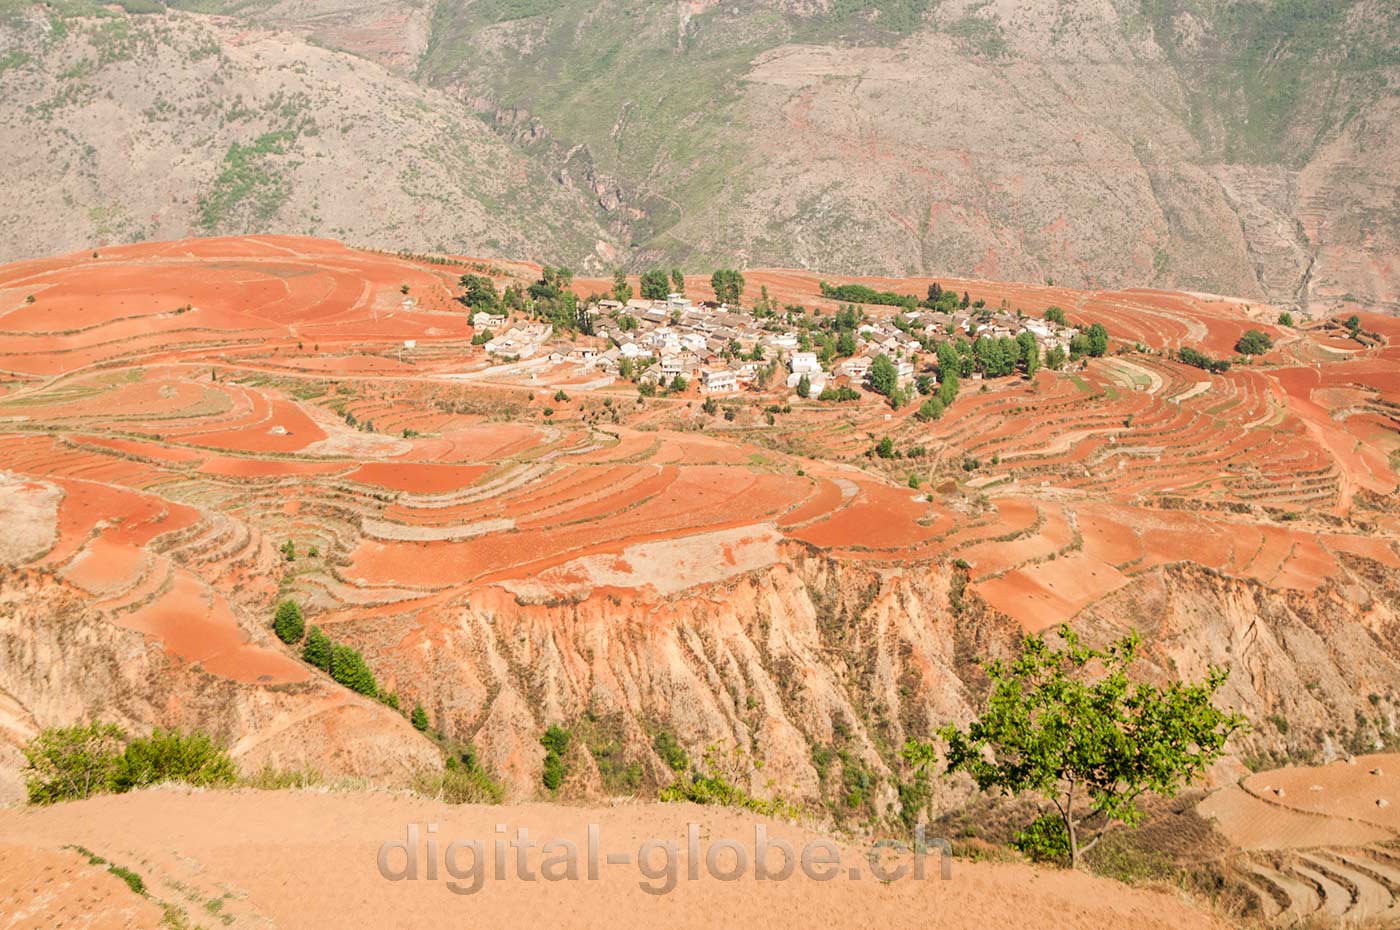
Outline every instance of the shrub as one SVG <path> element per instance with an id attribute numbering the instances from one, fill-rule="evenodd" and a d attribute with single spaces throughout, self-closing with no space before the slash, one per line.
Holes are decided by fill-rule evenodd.
<path id="1" fill-rule="evenodd" d="M 421 704 L 416 704 L 411 715 L 411 722 L 415 729 L 421 732 L 425 732 L 429 726 L 429 721 L 425 710 Z"/>
<path id="2" fill-rule="evenodd" d="M 450 804 L 476 803 L 481 804 L 500 804 L 505 797 L 504 787 L 477 763 L 474 753 L 469 750 L 460 757 L 449 756 L 441 773 L 420 773 L 414 778 L 413 787 L 417 792 Z"/>
<path id="3" fill-rule="evenodd" d="M 113 779 L 113 790 L 122 792 L 165 782 L 179 782 L 202 787 L 230 784 L 237 780 L 237 769 L 225 750 L 216 745 L 208 735 L 198 732 L 184 733 L 156 728 L 150 737 L 133 739 L 125 748 Z"/>
<path id="4" fill-rule="evenodd" d="M 1292 327 L 1294 324 L 1294 319 L 1289 311 L 1283 311 L 1278 316 L 1277 320 L 1278 324 L 1287 327 Z"/>
<path id="5" fill-rule="evenodd" d="M 332 653 L 333 647 L 331 640 L 318 626 L 312 626 L 306 640 L 302 653 L 303 660 L 317 668 L 329 673 L 331 668 Z"/>
<path id="6" fill-rule="evenodd" d="M 658 755 L 674 773 L 683 773 L 688 766 L 688 756 L 684 748 L 669 731 L 663 730 L 656 735 L 653 745 Z"/>
<path id="7" fill-rule="evenodd" d="M 886 436 L 881 439 L 875 447 L 874 451 L 881 459 L 889 459 L 894 457 L 895 453 L 893 441 L 890 437 Z"/>
<path id="8" fill-rule="evenodd" d="M 139 895 L 145 895 L 146 890 L 143 879 L 135 872 L 125 867 L 116 865 L 110 865 L 108 869 L 111 873 L 123 880 L 133 892 Z"/>
<path id="9" fill-rule="evenodd" d="M 32 804 L 50 804 L 62 801 L 82 799 L 110 790 L 126 735 L 119 726 L 94 722 L 84 725 L 44 729 L 23 748 L 26 763 L 25 778 L 28 802 Z"/>
<path id="10" fill-rule="evenodd" d="M 1225 360 L 1217 360 L 1190 347 L 1183 346 L 1178 349 L 1177 355 L 1180 362 L 1214 373 L 1223 373 L 1229 369 L 1230 363 Z"/>
<path id="11" fill-rule="evenodd" d="M 542 775 L 542 780 L 546 788 L 553 791 L 559 788 L 567 774 L 567 765 L 565 759 L 571 740 L 571 732 L 556 725 L 551 725 L 540 740 L 546 751 Z"/>
<path id="12" fill-rule="evenodd" d="M 924 401 L 916 413 L 916 417 L 923 421 L 932 421 L 940 419 L 944 412 L 945 406 L 942 400 L 936 396 L 931 396 Z"/>
<path id="13" fill-rule="evenodd" d="M 295 601 L 288 599 L 279 603 L 276 609 L 273 626 L 276 635 L 286 644 L 294 644 L 301 641 L 305 631 L 305 624 L 301 609 Z"/>
<path id="14" fill-rule="evenodd" d="M 373 697 L 378 693 L 377 684 L 371 671 L 360 653 L 349 645 L 333 644 L 332 649 L 330 673 L 335 681 L 359 693 Z"/>

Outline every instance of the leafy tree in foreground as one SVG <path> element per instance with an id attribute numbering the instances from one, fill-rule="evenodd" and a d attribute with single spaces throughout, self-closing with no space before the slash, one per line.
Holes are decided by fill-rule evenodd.
<path id="1" fill-rule="evenodd" d="M 1142 816 L 1136 800 L 1147 791 L 1170 797 L 1201 774 L 1223 751 L 1228 737 L 1246 724 L 1243 717 L 1218 710 L 1211 701 L 1229 673 L 1212 665 L 1198 682 L 1174 682 L 1163 688 L 1129 681 L 1126 673 L 1141 644 L 1136 632 L 1100 651 L 1083 646 L 1075 632 L 1063 625 L 1058 632 L 1064 648 L 1054 648 L 1042 637 L 1026 636 L 1020 656 L 1008 664 L 996 659 L 986 666 L 991 685 L 987 710 L 964 731 L 953 724 L 938 732 L 947 745 L 947 772 L 966 771 L 983 791 L 996 790 L 1006 794 L 1037 793 L 1052 801 L 1067 840 L 1071 868 L 1081 868 L 1084 856 L 1114 823 L 1136 824 Z M 937 759 L 934 743 L 910 740 L 904 750 L 906 760 L 920 769 Z"/>
<path id="2" fill-rule="evenodd" d="M 421 704 L 416 704 L 411 714 L 411 723 L 419 732 L 425 732 L 429 726 L 429 721 L 425 710 Z"/>
<path id="3" fill-rule="evenodd" d="M 292 600 L 284 600 L 278 604 L 275 614 L 273 627 L 276 634 L 284 643 L 293 644 L 301 641 L 305 628 L 302 612 L 298 604 Z"/>

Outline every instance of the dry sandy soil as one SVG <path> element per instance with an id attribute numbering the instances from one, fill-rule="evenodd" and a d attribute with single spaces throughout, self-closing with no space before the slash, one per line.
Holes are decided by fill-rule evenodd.
<path id="1" fill-rule="evenodd" d="M 385 794 L 288 792 L 194 793 L 158 789 L 129 796 L 80 802 L 43 810 L 0 813 L 0 883 L 17 909 L 5 927 L 62 926 L 156 927 L 161 912 L 70 849 L 76 844 L 142 876 L 152 898 L 180 908 L 195 922 L 219 920 L 232 927 L 268 926 L 305 929 L 342 926 L 349 913 L 360 926 L 415 927 L 459 923 L 613 928 L 751 926 L 927 927 L 971 930 L 1016 924 L 1058 930 L 1130 926 L 1144 930 L 1185 930 L 1225 926 L 1172 896 L 1074 873 L 1039 871 L 1026 866 L 954 861 L 947 881 L 941 879 L 936 855 L 924 879 L 811 881 L 799 872 L 790 881 L 754 881 L 752 871 L 733 884 L 703 876 L 687 882 L 686 824 L 698 823 L 702 856 L 719 839 L 736 839 L 753 849 L 754 825 L 764 823 L 770 837 L 800 848 L 820 834 L 743 814 L 687 805 L 630 805 L 605 809 L 534 805 L 511 807 L 451 807 Z M 598 825 L 601 854 L 632 853 L 649 837 L 677 843 L 679 883 L 669 895 L 646 894 L 640 885 L 654 886 L 632 866 L 601 864 L 599 881 L 521 881 L 511 850 L 505 881 L 486 880 L 476 895 L 454 895 L 442 870 L 436 882 L 426 879 L 426 848 L 420 843 L 423 878 L 394 883 L 381 878 L 375 860 L 382 842 L 406 839 L 407 826 L 437 824 L 443 850 L 452 839 L 483 841 L 488 857 L 500 823 L 511 838 L 523 826 L 538 842 L 556 838 L 577 842 L 582 857 L 589 825 Z M 865 849 L 842 844 L 842 867 L 864 862 Z M 529 857 L 530 871 L 539 873 L 541 853 L 537 848 Z M 389 865 L 400 868 L 402 853 L 394 853 Z"/>

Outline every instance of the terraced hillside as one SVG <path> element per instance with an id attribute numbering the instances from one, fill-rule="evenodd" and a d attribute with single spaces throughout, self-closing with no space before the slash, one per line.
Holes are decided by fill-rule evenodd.
<path id="1" fill-rule="evenodd" d="M 1140 628 L 1155 669 L 1186 674 L 1214 661 L 1233 668 L 1228 699 L 1261 723 L 1236 752 L 1300 760 L 1395 739 L 1397 532 L 1397 327 L 1389 317 L 1366 317 L 1360 342 L 1327 322 L 1282 330 L 1265 307 L 1159 291 L 1086 292 L 958 279 L 944 284 L 1036 314 L 1057 303 L 1074 322 L 1104 321 L 1124 349 L 1071 371 L 976 383 L 935 423 L 875 401 L 834 404 L 771 393 L 706 411 L 695 394 L 655 399 L 548 357 L 504 366 L 486 359 L 456 292 L 464 270 L 528 282 L 537 265 L 395 258 L 312 239 L 256 237 L 135 245 L 0 268 L 0 466 L 7 526 L 0 679 L 11 780 L 24 734 L 102 710 L 134 724 L 198 723 L 233 741 L 244 758 L 403 778 L 435 751 L 394 712 L 336 687 L 270 635 L 271 603 L 292 596 L 337 640 L 361 649 L 385 689 L 427 709 L 434 728 L 478 746 L 483 760 L 526 797 L 538 789 L 544 725 L 569 721 L 596 752 L 581 757 L 569 794 L 646 790 L 672 778 L 652 739 L 663 728 L 696 754 L 716 742 L 746 752 L 750 780 L 820 804 L 840 794 L 838 767 L 867 767 L 871 816 L 898 813 L 904 737 L 969 714 L 980 688 L 976 657 L 1005 651 L 1021 631 L 1073 619 L 1093 637 Z M 1278 343 L 1260 362 L 1212 376 L 1173 360 L 1180 344 L 1224 353 L 1247 326 L 1274 331 Z M 832 310 L 811 274 L 772 271 L 750 274 L 750 293 Z M 868 282 L 922 294 L 926 280 Z M 898 457 L 867 455 L 887 435 Z M 841 762 L 817 767 L 818 750 L 839 752 Z"/>

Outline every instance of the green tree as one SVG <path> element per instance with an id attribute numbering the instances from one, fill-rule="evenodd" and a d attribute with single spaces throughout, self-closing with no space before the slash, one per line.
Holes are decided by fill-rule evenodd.
<path id="1" fill-rule="evenodd" d="M 712 274 L 711 285 L 717 301 L 733 306 L 738 306 L 741 301 L 744 284 L 744 276 L 739 272 L 732 269 L 719 269 Z"/>
<path id="2" fill-rule="evenodd" d="M 1018 365 L 1028 378 L 1033 377 L 1040 366 L 1040 353 L 1039 346 L 1033 334 L 1028 331 L 1022 331 L 1016 338 L 1018 354 Z"/>
<path id="3" fill-rule="evenodd" d="M 361 694 L 375 697 L 378 692 L 377 682 L 362 655 L 352 647 L 342 644 L 333 644 L 332 651 L 330 674 L 335 681 Z"/>
<path id="4" fill-rule="evenodd" d="M 1263 355 L 1272 348 L 1272 340 L 1268 335 L 1261 331 L 1254 329 L 1250 329 L 1241 335 L 1235 346 L 1237 352 L 1247 355 Z"/>
<path id="5" fill-rule="evenodd" d="M 120 754 L 127 735 L 116 724 L 93 723 L 68 727 L 44 729 L 23 747 L 26 766 L 24 773 L 28 803 L 41 805 L 86 798 L 109 791 L 119 766 Z"/>
<path id="6" fill-rule="evenodd" d="M 460 279 L 459 283 L 464 292 L 460 300 L 475 311 L 491 312 L 498 308 L 500 300 L 494 284 L 489 277 L 473 274 L 463 274 Z"/>
<path id="7" fill-rule="evenodd" d="M 1063 309 L 1057 306 L 1052 306 L 1047 308 L 1044 315 L 1044 319 L 1062 326 L 1068 325 Z"/>
<path id="8" fill-rule="evenodd" d="M 893 441 L 890 436 L 885 436 L 875 446 L 875 453 L 881 458 L 886 459 L 893 458 L 895 454 L 895 450 Z"/>
<path id="9" fill-rule="evenodd" d="M 278 604 L 275 613 L 273 627 L 276 634 L 284 643 L 293 644 L 301 641 L 305 628 L 304 620 L 300 606 L 293 600 L 284 600 Z"/>
<path id="10" fill-rule="evenodd" d="M 798 396 L 805 399 L 809 397 L 811 393 L 811 384 L 810 379 L 805 372 L 799 379 L 796 389 Z"/>
<path id="11" fill-rule="evenodd" d="M 1294 319 L 1291 313 L 1287 311 L 1282 311 L 1278 316 L 1277 321 L 1280 326 L 1291 327 L 1294 325 Z"/>
<path id="12" fill-rule="evenodd" d="M 615 301 L 625 304 L 632 299 L 633 294 L 633 290 L 622 269 L 620 268 L 614 270 L 612 295 Z"/>
<path id="13" fill-rule="evenodd" d="M 665 300 L 669 295 L 670 282 L 667 274 L 664 270 L 654 269 L 642 273 L 640 280 L 640 293 L 642 298 L 648 300 Z"/>
<path id="14" fill-rule="evenodd" d="M 849 330 L 842 330 L 836 340 L 836 355 L 843 357 L 851 356 L 855 354 L 857 347 L 855 336 L 853 331 Z"/>
<path id="15" fill-rule="evenodd" d="M 305 662 L 328 673 L 331 667 L 333 644 L 327 635 L 317 626 L 312 625 L 303 648 L 302 657 Z"/>
<path id="16" fill-rule="evenodd" d="M 1094 357 L 1101 357 L 1106 354 L 1109 343 L 1109 338 L 1106 328 L 1100 323 L 1096 323 L 1090 325 L 1086 333 L 1088 341 L 1088 354 Z"/>
<path id="17" fill-rule="evenodd" d="M 1064 647 L 1055 649 L 1044 637 L 1026 636 L 1019 656 L 1008 664 L 996 659 L 987 665 L 990 691 L 985 712 L 965 730 L 951 724 L 938 732 L 947 745 L 947 772 L 966 771 L 983 791 L 1039 794 L 1053 803 L 1067 839 L 1071 867 L 1077 868 L 1113 823 L 1135 824 L 1143 817 L 1136 801 L 1147 791 L 1169 797 L 1201 775 L 1222 753 L 1229 736 L 1246 724 L 1243 718 L 1215 708 L 1213 699 L 1229 672 L 1211 665 L 1202 681 L 1169 683 L 1164 689 L 1145 683 L 1130 684 L 1127 674 L 1141 643 L 1135 632 L 1100 651 L 1084 646 L 1067 624 L 1058 630 Z M 905 748 L 905 759 L 920 770 L 937 759 L 935 744 L 910 739 Z"/>
<path id="18" fill-rule="evenodd" d="M 1353 337 L 1359 336 L 1361 329 L 1361 322 L 1358 315 L 1353 314 L 1346 319 L 1343 324 Z"/>
<path id="19" fill-rule="evenodd" d="M 897 370 L 891 359 L 886 354 L 881 353 L 873 360 L 869 372 L 869 381 L 871 390 L 891 398 L 898 389 L 898 381 Z"/>
<path id="20" fill-rule="evenodd" d="M 429 726 L 429 720 L 425 710 L 420 703 L 415 705 L 410 717 L 413 727 L 421 732 L 425 732 Z"/>
<path id="21" fill-rule="evenodd" d="M 1066 361 L 1066 354 L 1064 348 L 1058 345 L 1054 345 L 1047 350 L 1045 356 L 1045 363 L 1047 367 L 1053 370 L 1058 370 L 1062 369 Z"/>
<path id="22" fill-rule="evenodd" d="M 673 292 L 679 295 L 684 295 L 685 291 L 685 283 L 683 274 L 679 268 L 672 268 L 670 274 L 671 288 Z"/>
<path id="23" fill-rule="evenodd" d="M 942 400 L 936 396 L 931 396 L 924 400 L 919 409 L 915 414 L 921 421 L 934 421 L 940 419 L 944 412 L 945 406 Z"/>

